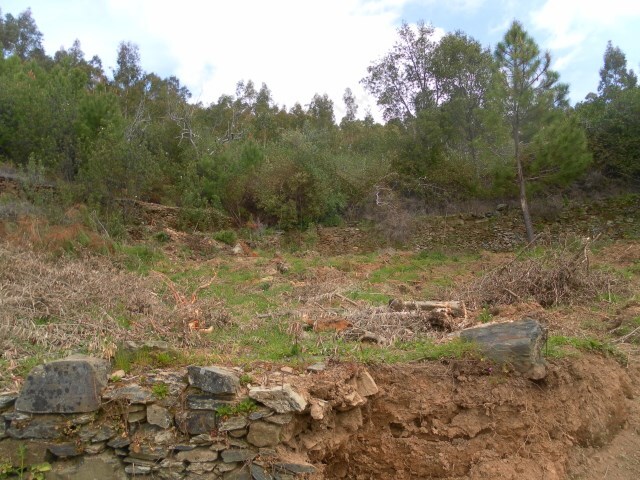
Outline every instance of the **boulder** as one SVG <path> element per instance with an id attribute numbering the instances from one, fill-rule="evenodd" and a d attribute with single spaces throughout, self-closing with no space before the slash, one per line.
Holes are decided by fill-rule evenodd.
<path id="1" fill-rule="evenodd" d="M 240 388 L 240 384 L 238 376 L 231 370 L 225 368 L 213 366 L 206 367 L 194 366 L 188 366 L 188 376 L 189 384 L 206 392 L 225 397 L 234 396 Z"/>
<path id="2" fill-rule="evenodd" d="M 514 322 L 494 324 L 466 329 L 461 332 L 460 336 L 463 340 L 475 343 L 484 355 L 498 364 L 508 364 L 515 370 L 522 373 L 531 379 L 538 380 L 546 377 L 546 362 L 542 356 L 541 349 L 546 338 L 546 334 L 538 322 L 532 319 L 524 319 Z"/>
<path id="3" fill-rule="evenodd" d="M 107 362 L 101 359 L 80 355 L 74 355 L 69 357 L 38 366 L 31 370 L 15 403 L 16 410 L 34 413 L 83 413 L 95 411 L 100 408 L 100 395 L 107 383 L 109 366 Z"/>
<path id="4" fill-rule="evenodd" d="M 288 384 L 285 384 L 281 387 L 267 388 L 253 387 L 249 392 L 249 397 L 265 405 L 279 413 L 298 412 L 304 411 L 307 405 L 307 401 Z"/>

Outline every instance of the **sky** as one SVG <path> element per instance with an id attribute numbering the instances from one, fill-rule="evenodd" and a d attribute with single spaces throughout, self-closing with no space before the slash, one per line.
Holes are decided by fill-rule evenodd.
<path id="1" fill-rule="evenodd" d="M 376 119 L 382 118 L 373 100 L 361 87 L 360 80 L 366 76 L 368 66 L 388 52 L 397 38 L 397 29 L 403 21 L 414 23 L 420 20 L 433 24 L 437 35 L 462 30 L 493 50 L 515 18 L 520 20 L 542 50 L 550 50 L 553 68 L 559 72 L 561 81 L 570 84 L 570 97 L 574 104 L 596 89 L 608 39 L 626 54 L 628 66 L 638 73 L 640 62 L 640 0 L 262 0 L 179 0 L 0 0 L 0 9 L 15 16 L 29 7 L 43 37 L 46 53 L 52 55 L 62 47 L 69 48 L 75 39 L 79 39 L 86 58 L 99 55 L 108 74 L 115 68 L 118 45 L 122 40 L 138 44 L 143 70 L 165 77 L 176 75 L 192 93 L 192 100 L 208 105 L 224 94 L 234 94 L 237 81 L 252 79 L 257 88 L 266 82 L 276 103 L 289 109 L 296 102 L 307 105 L 315 93 L 327 93 L 334 102 L 337 121 L 345 114 L 342 99 L 345 88 L 350 87 L 356 96 L 361 118 L 369 108 Z"/>

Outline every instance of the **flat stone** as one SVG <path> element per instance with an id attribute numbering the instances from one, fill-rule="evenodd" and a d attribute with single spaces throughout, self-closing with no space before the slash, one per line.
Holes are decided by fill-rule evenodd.
<path id="1" fill-rule="evenodd" d="M 59 444 L 53 444 L 48 447 L 48 450 L 55 456 L 60 459 L 71 458 L 82 454 L 82 452 L 75 443 L 63 443 Z"/>
<path id="2" fill-rule="evenodd" d="M 241 429 L 247 426 L 248 422 L 246 417 L 242 416 L 233 416 L 235 417 L 230 417 L 223 420 L 219 422 L 218 429 L 220 432 Z"/>
<path id="3" fill-rule="evenodd" d="M 523 319 L 515 322 L 503 323 L 466 329 L 461 332 L 460 336 L 463 340 L 475 343 L 484 355 L 498 364 L 507 364 L 511 366 L 517 371 L 534 380 L 538 380 L 546 377 L 546 364 L 541 351 L 545 336 L 543 329 L 537 321 L 532 319 Z"/>
<path id="4" fill-rule="evenodd" d="M 163 445 L 175 444 L 176 436 L 173 430 L 167 430 L 163 430 L 157 433 L 153 436 L 153 440 L 156 444 Z"/>
<path id="5" fill-rule="evenodd" d="M 271 474 L 267 472 L 264 468 L 260 466 L 255 464 L 250 464 L 250 472 L 253 480 L 272 480 L 275 478 Z"/>
<path id="6" fill-rule="evenodd" d="M 243 429 L 232 430 L 227 432 L 229 436 L 233 437 L 234 438 L 242 438 L 246 436 L 248 432 L 248 428 L 241 428 Z"/>
<path id="7" fill-rule="evenodd" d="M 110 425 L 104 424 L 99 427 L 95 433 L 91 438 L 91 442 L 95 443 L 109 440 L 115 436 L 116 432 L 114 428 Z"/>
<path id="8" fill-rule="evenodd" d="M 3 410 L 13 405 L 18 397 L 17 395 L 0 395 L 0 410 Z"/>
<path id="9" fill-rule="evenodd" d="M 206 433 L 202 434 L 196 435 L 190 439 L 190 443 L 196 445 L 203 445 L 207 444 L 209 445 L 213 443 L 213 439 L 211 435 Z"/>
<path id="10" fill-rule="evenodd" d="M 46 364 L 37 366 L 31 370 L 15 403 L 16 410 L 25 412 L 38 413 L 84 413 L 98 410 L 101 404 L 100 393 L 107 384 L 108 363 L 101 359 L 85 356 L 72 356 L 64 359 L 53 361 Z"/>
<path id="11" fill-rule="evenodd" d="M 263 419 L 267 422 L 272 423 L 279 425 L 285 425 L 289 423 L 294 420 L 294 415 L 290 413 L 287 413 L 283 414 L 278 414 L 267 417 Z"/>
<path id="12" fill-rule="evenodd" d="M 194 366 L 188 366 L 188 376 L 189 384 L 206 392 L 224 396 L 232 396 L 236 394 L 240 387 L 239 379 L 235 372 L 225 368 L 213 366 L 204 367 Z"/>
<path id="13" fill-rule="evenodd" d="M 296 474 L 311 473 L 315 473 L 316 469 L 313 465 L 308 464 L 288 463 L 276 463 L 274 465 L 276 469 L 282 470 Z"/>
<path id="14" fill-rule="evenodd" d="M 147 405 L 147 421 L 149 424 L 158 426 L 161 428 L 166 429 L 170 427 L 173 423 L 173 418 L 169 410 L 165 408 L 155 404 Z"/>
<path id="15" fill-rule="evenodd" d="M 259 456 L 264 458 L 265 457 L 276 457 L 277 455 L 277 451 L 271 448 L 259 448 Z"/>
<path id="16" fill-rule="evenodd" d="M 102 452 L 106 449 L 106 442 L 101 442 L 99 443 L 94 443 L 87 445 L 84 446 L 84 453 L 90 455 L 94 455 L 98 454 Z"/>
<path id="17" fill-rule="evenodd" d="M 273 415 L 274 412 L 270 409 L 265 407 L 258 407 L 258 410 L 253 412 L 249 414 L 248 419 L 252 421 L 258 420 Z"/>
<path id="18" fill-rule="evenodd" d="M 191 463 L 186 466 L 186 471 L 194 473 L 200 475 L 207 473 L 213 472 L 217 464 L 213 463 L 203 462 L 197 463 Z"/>
<path id="19" fill-rule="evenodd" d="M 152 467 L 150 466 L 136 464 L 132 464 L 127 466 L 126 466 L 124 470 L 126 474 L 133 475 L 143 475 L 150 474 L 152 470 Z"/>
<path id="20" fill-rule="evenodd" d="M 146 404 L 152 403 L 155 401 L 155 397 L 150 390 L 135 384 L 131 384 L 122 387 L 118 387 L 106 392 L 103 397 L 107 400 L 116 401 L 128 401 L 129 403 Z"/>
<path id="21" fill-rule="evenodd" d="M 129 456 L 138 459 L 150 461 L 154 462 L 166 458 L 169 454 L 169 447 L 162 445 L 156 445 L 142 444 L 133 448 L 131 445 L 129 448 Z"/>
<path id="22" fill-rule="evenodd" d="M 223 480 L 252 480 L 252 476 L 250 470 L 244 465 L 238 469 L 228 472 L 223 475 Z"/>
<path id="23" fill-rule="evenodd" d="M 173 448 L 175 452 L 185 451 L 189 451 L 195 449 L 196 447 L 195 445 L 179 444 L 175 444 Z M 209 443 L 210 445 L 211 441 L 210 439 Z M 203 443 L 204 446 L 207 443 Z"/>
<path id="24" fill-rule="evenodd" d="M 253 460 L 257 455 L 256 453 L 250 450 L 246 449 L 228 449 L 221 452 L 222 459 L 225 463 L 238 462 L 244 462 Z"/>
<path id="25" fill-rule="evenodd" d="M 118 437 L 109 441 L 107 444 L 110 448 L 119 449 L 124 448 L 129 446 L 131 442 L 129 438 L 127 437 Z"/>
<path id="26" fill-rule="evenodd" d="M 216 413 L 209 411 L 188 411 L 186 412 L 182 412 L 176 415 L 176 424 L 179 430 L 190 435 L 196 435 L 210 432 L 216 429 Z"/>
<path id="27" fill-rule="evenodd" d="M 123 463 L 132 464 L 146 466 L 152 467 L 156 466 L 156 463 L 157 462 L 128 456 L 123 459 Z"/>
<path id="28" fill-rule="evenodd" d="M 307 371 L 315 373 L 318 373 L 323 371 L 326 370 L 326 364 L 322 362 L 320 362 L 307 366 Z"/>
<path id="29" fill-rule="evenodd" d="M 233 404 L 228 401 L 221 400 L 213 395 L 188 395 L 186 398 L 186 407 L 193 410 L 215 410 L 222 406 L 228 406 Z"/>
<path id="30" fill-rule="evenodd" d="M 236 462 L 228 463 L 226 463 L 222 462 L 224 463 L 219 463 L 216 468 L 217 472 L 222 474 L 223 473 L 232 471 L 236 469 L 240 464 Z"/>
<path id="31" fill-rule="evenodd" d="M 192 450 L 179 452 L 174 457 L 179 461 L 185 461 L 190 463 L 211 462 L 218 460 L 218 452 L 205 448 L 197 448 Z"/>
<path id="32" fill-rule="evenodd" d="M 265 405 L 279 413 L 298 412 L 304 411 L 307 405 L 306 400 L 299 393 L 295 392 L 289 384 L 285 384 L 281 387 L 267 388 L 252 388 L 249 392 L 249 397 Z"/>
<path id="33" fill-rule="evenodd" d="M 258 447 L 272 447 L 277 445 L 280 443 L 281 425 L 259 421 L 251 424 L 249 428 L 249 432 L 247 436 L 247 441 L 251 444 Z"/>
<path id="34" fill-rule="evenodd" d="M 138 423 L 142 422 L 146 420 L 146 411 L 142 410 L 141 411 L 129 413 L 126 418 L 127 418 L 128 423 Z"/>
<path id="35" fill-rule="evenodd" d="M 92 456 L 87 456 L 64 462 L 53 462 L 51 471 L 46 473 L 46 479 L 51 480 L 126 480 L 127 476 L 120 460 L 107 452 Z"/>
<path id="36" fill-rule="evenodd" d="M 95 413 L 89 413 L 85 414 L 82 414 L 74 416 L 70 419 L 71 424 L 76 426 L 85 425 L 94 421 L 96 417 Z"/>
<path id="37" fill-rule="evenodd" d="M 45 415 L 31 418 L 30 420 L 22 421 L 13 420 L 5 433 L 10 437 L 16 439 L 57 439 L 62 437 L 64 428 L 64 418 L 62 417 Z"/>
<path id="38" fill-rule="evenodd" d="M 366 397 L 374 395 L 378 393 L 379 389 L 377 385 L 367 370 L 362 370 L 354 377 L 355 383 L 355 387 L 357 391 L 362 397 Z"/>

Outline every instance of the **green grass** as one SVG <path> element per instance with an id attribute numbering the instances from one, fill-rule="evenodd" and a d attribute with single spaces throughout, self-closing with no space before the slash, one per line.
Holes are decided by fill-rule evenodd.
<path id="1" fill-rule="evenodd" d="M 147 274 L 153 269 L 165 258 L 162 252 L 154 247 L 146 244 L 129 245 L 123 244 L 115 244 L 116 252 L 119 253 L 125 268 L 130 271 L 143 274 Z"/>
<path id="2" fill-rule="evenodd" d="M 169 389 L 168 385 L 162 382 L 158 383 L 157 383 L 152 386 L 152 391 L 155 396 L 160 399 L 162 399 L 166 397 L 169 393 Z"/>
<path id="3" fill-rule="evenodd" d="M 610 343 L 594 338 L 585 338 L 561 336 L 550 336 L 545 349 L 546 356 L 550 358 L 561 358 L 578 355 L 581 352 L 597 353 L 614 358 L 621 363 L 626 363 L 626 358 L 623 353 Z"/>

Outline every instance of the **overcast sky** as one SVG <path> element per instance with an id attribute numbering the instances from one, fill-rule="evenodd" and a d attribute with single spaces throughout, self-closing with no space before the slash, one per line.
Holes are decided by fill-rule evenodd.
<path id="1" fill-rule="evenodd" d="M 45 50 L 52 56 L 60 47 L 69 48 L 75 39 L 79 39 L 86 57 L 100 56 L 107 73 L 114 67 L 119 41 L 130 41 L 139 45 L 143 69 L 164 77 L 175 75 L 191 90 L 194 100 L 209 104 L 223 94 L 234 94 L 237 81 L 252 79 L 258 89 L 262 82 L 267 83 L 278 105 L 308 104 L 315 93 L 327 93 L 334 101 L 338 122 L 343 115 L 342 94 L 347 86 L 355 92 L 362 116 L 368 105 L 379 119 L 374 103 L 359 86 L 368 65 L 385 54 L 395 41 L 397 28 L 403 20 L 413 23 L 421 19 L 432 24 L 441 32 L 462 30 L 493 49 L 514 18 L 520 20 L 542 49 L 551 50 L 554 68 L 560 72 L 562 81 L 570 84 L 572 102 L 581 101 L 590 91 L 596 91 L 603 54 L 608 40 L 626 52 L 628 65 L 637 72 L 640 61 L 640 0 L 265 0 L 182 0 L 178 1 L 140 0 L 0 0 L 2 12 L 16 15 L 29 7 L 44 37 Z"/>

